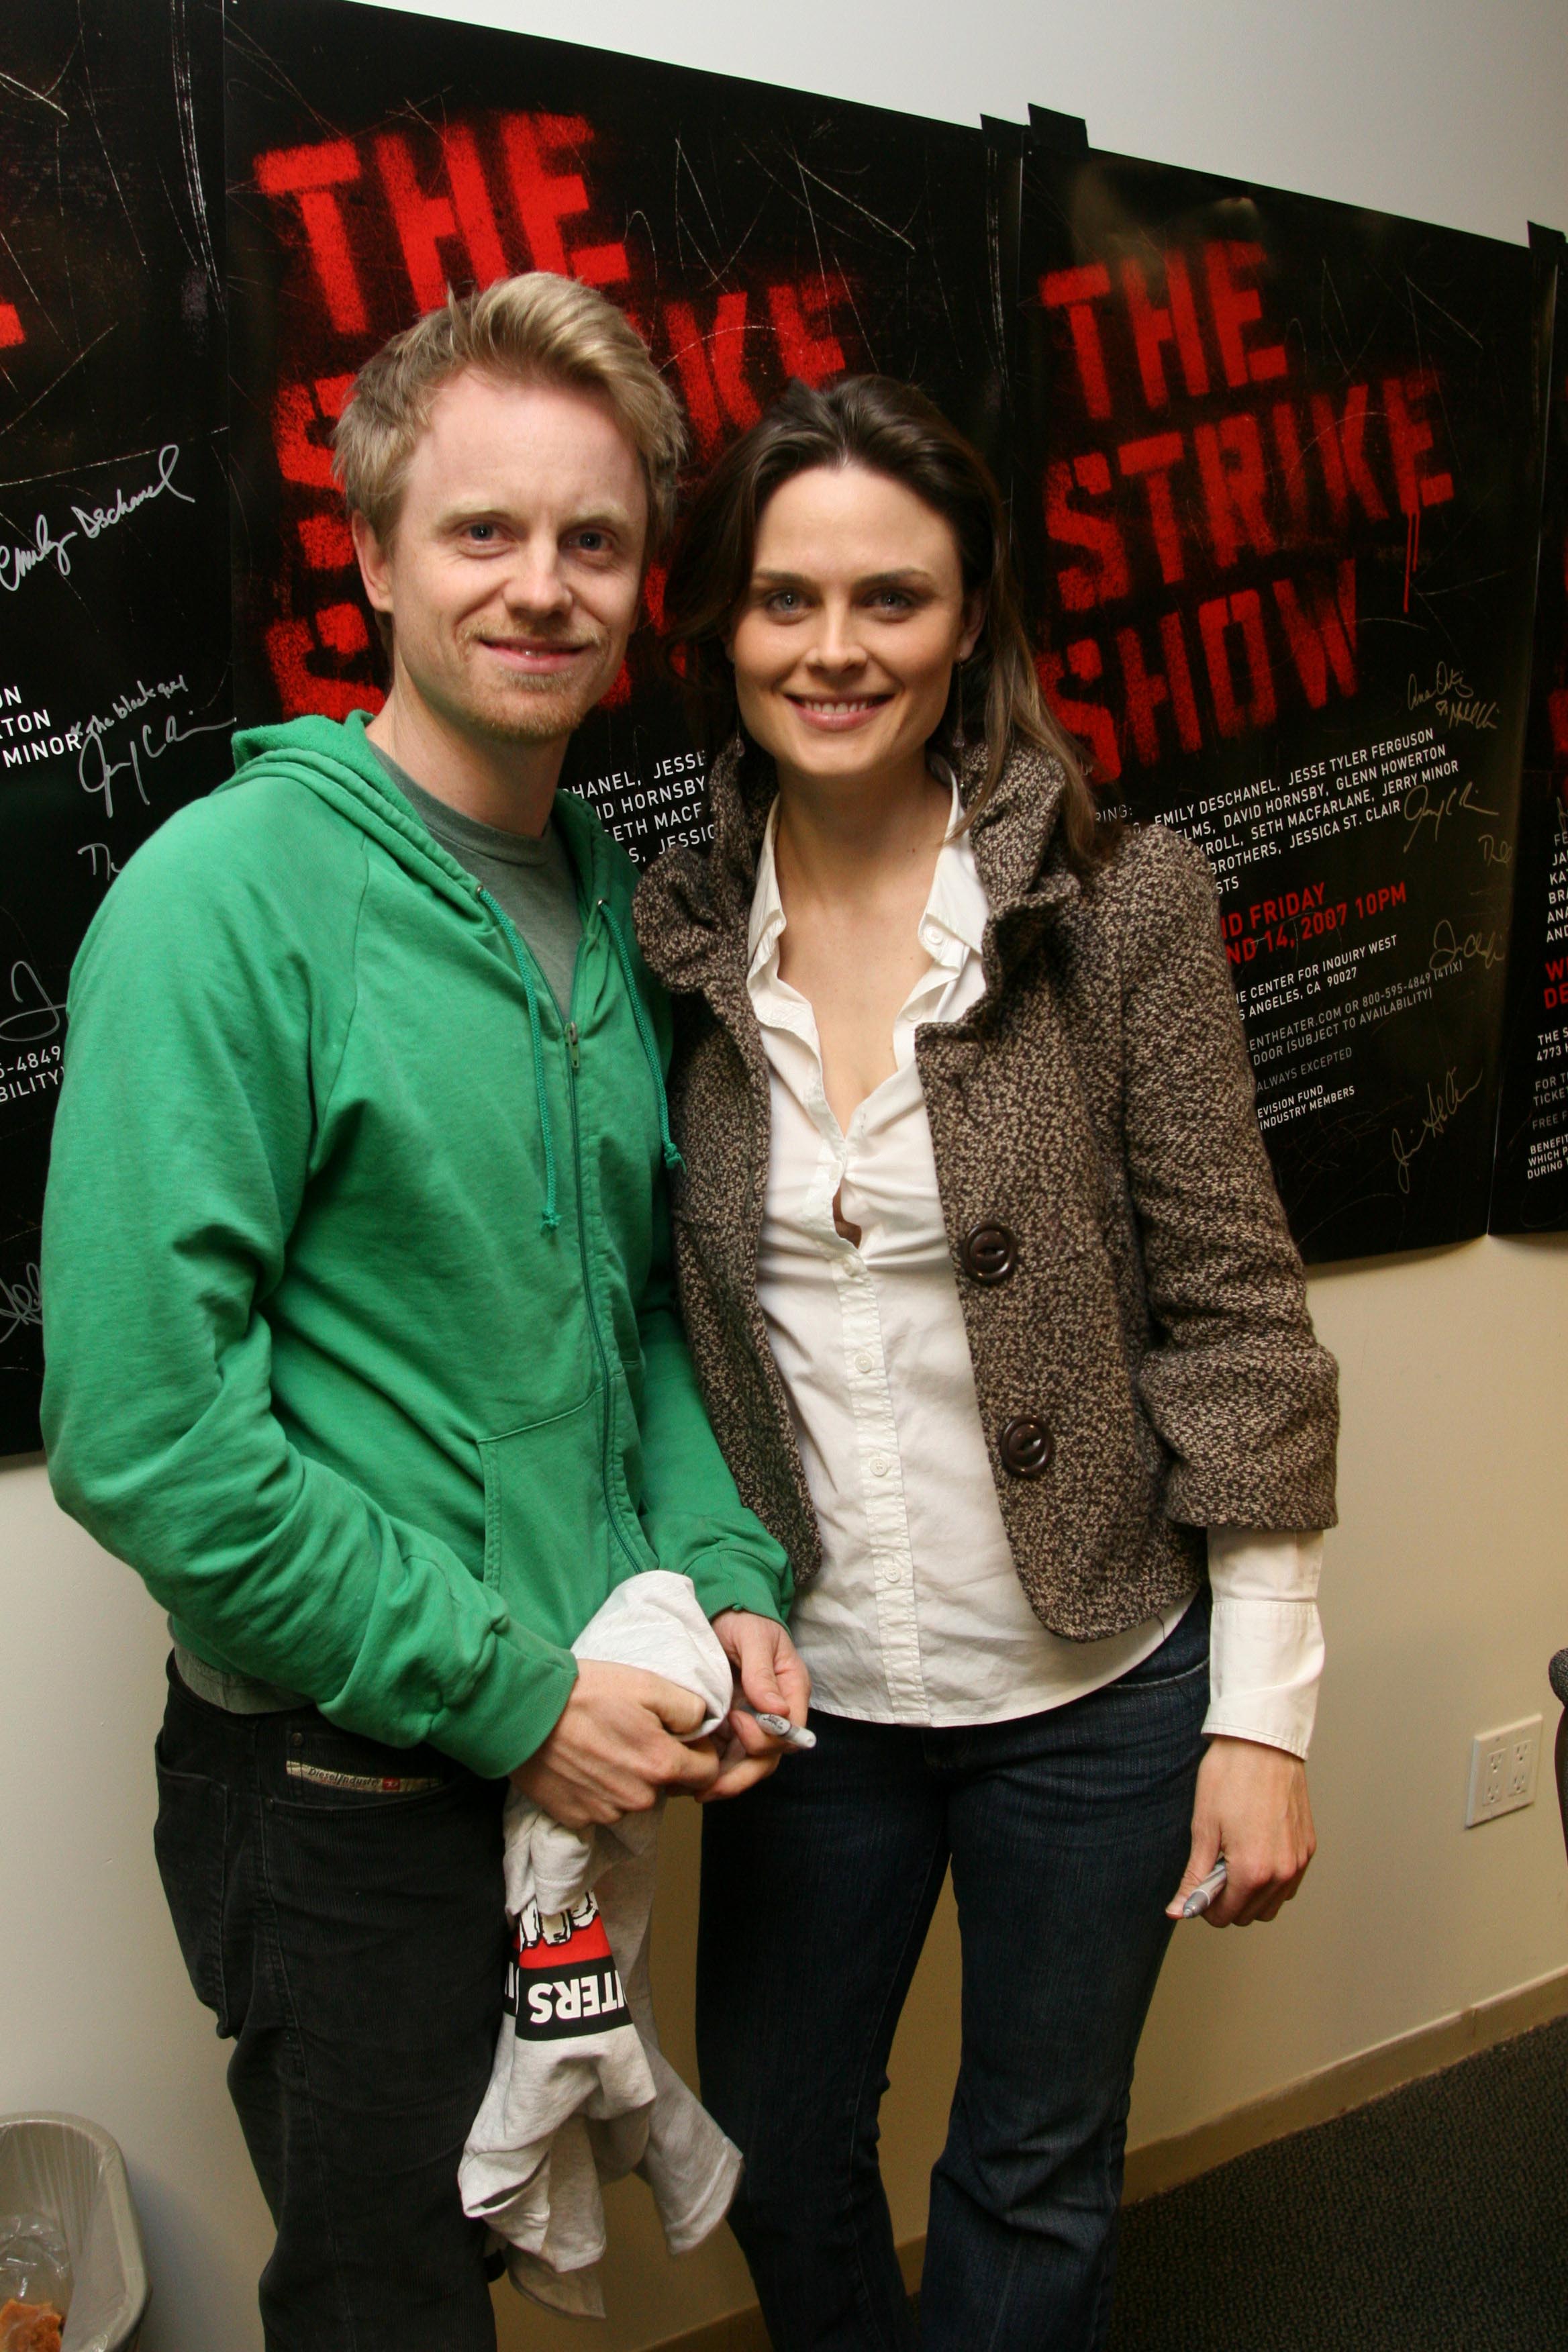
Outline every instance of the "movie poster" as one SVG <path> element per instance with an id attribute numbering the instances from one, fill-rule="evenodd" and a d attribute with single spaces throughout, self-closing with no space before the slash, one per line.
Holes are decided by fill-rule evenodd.
<path id="1" fill-rule="evenodd" d="M 223 371 L 219 13 L 206 0 L 6 0 L 0 33 L 0 1454 L 36 1448 L 41 1360 L 39 1229 L 50 1128 L 59 1084 L 67 980 L 79 941 L 115 873 L 163 817 L 227 773 L 230 705 Z"/>
<path id="2" fill-rule="evenodd" d="M 1502 1090 L 1489 1227 L 1496 1233 L 1514 1234 L 1568 1228 L 1568 270 L 1562 235 L 1531 229 L 1543 284 L 1542 396 L 1545 419 L 1544 494 L 1537 587 L 1535 648 L 1526 739 Z"/>
<path id="3" fill-rule="evenodd" d="M 971 432 L 994 438 L 1000 317 L 985 141 L 974 131 L 554 43 L 322 0 L 230 0 L 227 103 L 236 452 L 242 527 L 235 547 L 239 709 L 250 719 L 376 705 L 378 667 L 330 461 L 330 435 L 359 365 L 389 334 L 458 289 L 532 267 L 563 272 L 603 290 L 634 319 L 683 401 L 700 467 L 795 377 L 817 383 L 849 368 L 914 377 Z M 575 740 L 565 774 L 638 860 L 703 833 L 703 777 L 647 625 L 609 698 Z M 648 580 L 647 618 L 658 621 L 662 572 Z"/>
<path id="4" fill-rule="evenodd" d="M 1339 1259 L 1458 1240 L 1486 1227 L 1530 648 L 1537 530 L 1531 256 L 1522 248 L 1291 194 L 1035 141 L 1025 163 L 1019 244 L 1018 514 L 1047 687 L 1060 718 L 1089 750 L 1107 806 L 1177 826 L 1209 856 L 1258 1083 L 1258 1111 L 1290 1222 L 1309 1261 Z"/>

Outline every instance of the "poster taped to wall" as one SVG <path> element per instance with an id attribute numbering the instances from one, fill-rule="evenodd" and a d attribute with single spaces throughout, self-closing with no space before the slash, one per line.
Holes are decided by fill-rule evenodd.
<path id="1" fill-rule="evenodd" d="M 1531 265 L 1523 248 L 1230 180 L 1035 142 L 1025 159 L 1018 256 L 1021 332 L 1016 499 L 1048 689 L 1061 719 L 1089 746 L 1107 804 L 1179 827 L 1209 856 L 1258 1082 L 1259 1115 L 1294 1233 L 1308 1260 L 1339 1259 L 1453 1241 L 1486 1227 L 1538 524 L 1531 387 Z"/>
<path id="2" fill-rule="evenodd" d="M 230 0 L 227 107 L 237 474 L 245 527 L 236 551 L 239 709 L 248 720 L 374 705 L 378 672 L 330 466 L 329 434 L 358 367 L 385 337 L 458 289 L 531 267 L 563 271 L 604 290 L 633 317 L 683 402 L 697 464 L 705 465 L 795 377 L 818 383 L 849 367 L 917 378 L 973 435 L 994 440 L 996 418 L 994 250 L 981 132 L 721 77 L 327 0 Z M 650 626 L 642 627 L 616 690 L 574 741 L 565 773 L 638 861 L 703 832 L 701 774 Z M 658 621 L 662 574 L 654 569 L 645 604 Z"/>
<path id="3" fill-rule="evenodd" d="M 16 0 L 0 35 L 0 1453 L 36 1446 L 41 1355 L 38 1229 L 70 961 L 112 877 L 159 821 L 227 773 L 230 723 L 376 704 L 378 660 L 331 469 L 331 432 L 359 363 L 446 291 L 536 266 L 567 271 L 624 304 L 683 401 L 699 469 L 793 377 L 876 368 L 919 381 L 1009 476 L 1048 688 L 1096 765 L 1107 804 L 1188 831 L 1209 855 L 1260 1083 L 1260 1113 L 1297 1238 L 1313 1261 L 1457 1240 L 1485 1223 L 1528 682 L 1539 499 L 1530 257 L 1521 248 L 1089 151 L 1068 119 L 1036 117 L 1037 134 L 978 130 L 337 0 Z M 701 769 L 657 646 L 658 569 L 624 672 L 574 747 L 566 773 L 639 861 L 705 832 Z M 1565 687 L 1562 450 L 1543 586 L 1515 973 L 1561 954 L 1566 821 L 1549 724 Z M 1515 1028 L 1493 1216 L 1498 1230 L 1563 1223 L 1564 1025 L 1538 990 L 1546 1026 Z M 224 434 L 226 330 L 234 436 Z M 229 569 L 226 474 L 237 525 Z"/>
<path id="4" fill-rule="evenodd" d="M 1541 391 L 1545 420 L 1544 488 L 1537 587 L 1535 645 L 1524 758 L 1503 1076 L 1490 1228 L 1507 1234 L 1568 1229 L 1568 268 L 1562 235 L 1531 229 L 1542 276 Z"/>
<path id="5" fill-rule="evenodd" d="M 76 949 L 115 874 L 160 821 L 228 772 L 227 499 L 224 454 L 220 18 L 210 0 L 9 0 L 0 22 L 0 1454 L 36 1448 L 41 1361 L 39 1229 L 50 1128 L 60 1076 L 67 984 Z"/>

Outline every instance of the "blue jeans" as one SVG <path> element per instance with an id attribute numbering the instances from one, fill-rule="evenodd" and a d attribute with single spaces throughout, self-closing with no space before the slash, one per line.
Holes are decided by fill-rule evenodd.
<path id="1" fill-rule="evenodd" d="M 931 1731 L 812 1714 L 816 1752 L 786 1759 L 772 1780 L 706 1813 L 697 2004 L 703 2099 L 745 2155 L 746 2169 L 731 2221 L 746 2255 L 776 2352 L 907 2352 L 916 2343 L 878 2164 L 878 2113 L 897 2022 L 950 1862 L 963 1938 L 962 2060 L 946 2145 L 933 2170 L 919 2334 L 927 2352 L 1096 2352 L 1106 2341 L 1128 2105 L 1135 2051 L 1172 1927 L 1163 1912 L 1185 1864 L 1208 1689 L 1209 1601 L 1205 1587 L 1162 1648 L 1118 1683 L 1058 1709 L 996 1725 Z"/>

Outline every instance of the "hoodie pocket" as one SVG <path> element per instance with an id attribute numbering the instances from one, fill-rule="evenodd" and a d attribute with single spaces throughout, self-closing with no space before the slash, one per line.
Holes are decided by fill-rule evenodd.
<path id="1" fill-rule="evenodd" d="M 604 1474 L 604 1394 L 595 1390 L 580 1403 L 549 1418 L 479 1441 L 486 1505 L 485 1581 L 503 1595 L 527 1623 L 559 1639 L 570 1639 L 610 1590 L 612 1545 Z"/>

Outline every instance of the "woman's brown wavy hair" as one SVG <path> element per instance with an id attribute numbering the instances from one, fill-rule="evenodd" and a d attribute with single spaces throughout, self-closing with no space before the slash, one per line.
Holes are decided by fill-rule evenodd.
<path id="1" fill-rule="evenodd" d="M 663 602 L 667 646 L 696 736 L 710 756 L 730 740 L 740 723 L 732 672 L 725 649 L 751 585 L 758 520 L 770 498 L 792 477 L 816 467 L 858 465 L 901 483 L 948 522 L 957 544 L 965 594 L 982 592 L 984 615 L 975 649 L 955 670 L 946 712 L 932 746 L 955 764 L 963 744 L 984 743 L 985 776 L 966 806 L 972 817 L 994 792 L 1016 742 L 1035 744 L 1059 761 L 1067 779 L 1059 822 L 1062 849 L 1072 870 L 1086 879 L 1111 852 L 1113 828 L 1100 826 L 1077 751 L 1047 707 L 1036 669 L 1011 561 L 1005 513 L 994 478 L 978 451 L 918 388 L 886 376 L 858 374 L 815 389 L 797 380 L 717 461 L 699 489 L 677 538 Z"/>

